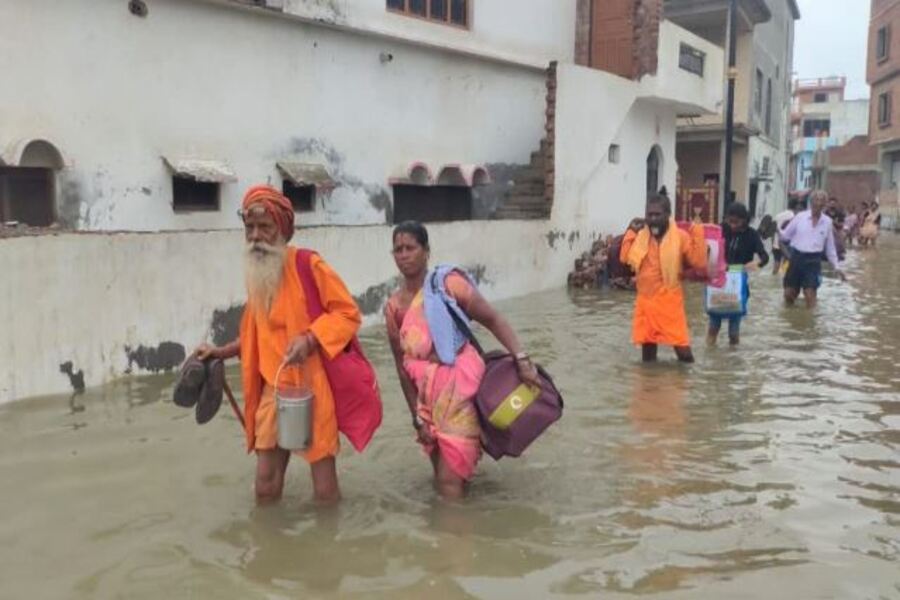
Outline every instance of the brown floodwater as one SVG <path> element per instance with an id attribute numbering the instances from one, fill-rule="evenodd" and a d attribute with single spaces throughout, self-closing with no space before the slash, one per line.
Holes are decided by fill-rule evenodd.
<path id="1" fill-rule="evenodd" d="M 677 366 L 665 350 L 663 363 L 645 368 L 628 341 L 632 296 L 623 292 L 555 290 L 499 304 L 533 352 L 555 377 L 567 400 L 565 416 L 519 460 L 483 461 L 467 502 L 451 506 L 434 499 L 428 463 L 416 446 L 381 327 L 366 330 L 363 341 L 380 374 L 385 403 L 385 423 L 365 455 L 355 455 L 346 443 L 338 465 L 345 501 L 333 511 L 312 508 L 306 466 L 292 463 L 285 498 L 278 506 L 256 507 L 252 491 L 254 460 L 243 452 L 241 431 L 226 404 L 210 425 L 196 426 L 192 413 L 171 404 L 172 376 L 128 380 L 78 396 L 29 399 L 0 408 L 0 594 L 1 598 L 442 599 L 685 598 L 900 599 L 900 239 L 887 236 L 877 251 L 850 252 L 847 285 L 826 280 L 817 311 L 783 308 L 778 280 L 767 273 L 754 275 L 752 304 L 740 349 L 705 348 L 699 287 L 689 290 L 689 313 L 698 361 L 694 366 Z"/>

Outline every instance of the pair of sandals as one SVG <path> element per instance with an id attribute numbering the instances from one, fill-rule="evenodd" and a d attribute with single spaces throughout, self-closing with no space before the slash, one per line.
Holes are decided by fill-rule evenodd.
<path id="1" fill-rule="evenodd" d="M 196 422 L 201 425 L 210 421 L 217 413 L 221 405 L 225 386 L 224 362 L 220 359 L 209 359 L 202 361 L 194 356 L 190 356 L 182 367 L 175 385 L 173 396 L 174 404 L 184 408 L 195 408 L 195 414 Z"/>

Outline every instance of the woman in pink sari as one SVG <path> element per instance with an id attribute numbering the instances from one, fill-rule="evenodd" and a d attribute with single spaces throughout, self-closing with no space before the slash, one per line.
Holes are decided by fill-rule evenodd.
<path id="1" fill-rule="evenodd" d="M 472 319 L 484 325 L 516 359 L 521 379 L 530 385 L 540 385 L 536 370 L 507 321 L 484 299 L 466 275 L 458 269 L 439 268 L 428 272 L 429 246 L 427 230 L 418 222 L 407 222 L 398 226 L 393 232 L 393 256 L 404 281 L 385 306 L 387 330 L 400 381 L 412 418 L 418 441 L 432 461 L 437 491 L 445 498 L 455 499 L 464 496 L 466 484 L 472 477 L 481 454 L 481 434 L 474 398 L 484 375 L 485 365 L 477 350 L 462 335 L 448 312 L 457 309 L 459 317 Z M 427 307 L 426 279 L 439 288 L 447 304 L 446 317 Z M 452 351 L 447 355 L 448 343 Z"/>

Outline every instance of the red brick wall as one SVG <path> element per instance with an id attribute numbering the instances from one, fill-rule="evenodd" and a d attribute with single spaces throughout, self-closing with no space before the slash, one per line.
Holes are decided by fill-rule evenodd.
<path id="1" fill-rule="evenodd" d="M 663 14 L 663 0 L 617 0 L 616 9 L 631 15 L 631 38 L 625 45 L 631 44 L 631 66 L 626 63 L 610 70 L 627 77 L 638 79 L 647 74 L 655 74 L 658 67 L 658 49 L 659 27 Z M 575 32 L 575 63 L 584 66 L 597 66 L 597 56 L 591 56 L 592 47 L 600 48 L 604 47 L 600 40 L 591 37 L 604 34 L 597 30 L 600 12 L 613 10 L 609 0 L 577 0 Z"/>
<path id="2" fill-rule="evenodd" d="M 869 144 L 866 136 L 857 136 L 842 146 L 829 148 L 829 166 L 854 166 L 875 165 L 879 164 L 878 147 Z"/>
<path id="3" fill-rule="evenodd" d="M 838 198 L 845 208 L 855 208 L 863 201 L 870 202 L 876 199 L 880 184 L 880 178 L 878 173 L 874 171 L 856 171 L 854 172 L 829 172 L 826 185 L 826 190 L 829 195 Z"/>

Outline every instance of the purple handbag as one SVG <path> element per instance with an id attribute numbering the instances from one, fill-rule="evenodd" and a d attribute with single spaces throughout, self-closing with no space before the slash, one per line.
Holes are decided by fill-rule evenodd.
<path id="1" fill-rule="evenodd" d="M 496 460 L 506 456 L 517 457 L 551 425 L 561 418 L 564 402 L 550 375 L 539 365 L 535 364 L 541 383 L 541 390 L 530 390 L 520 380 L 515 359 L 510 354 L 500 351 L 485 352 L 469 327 L 449 305 L 448 310 L 456 325 L 466 336 L 485 361 L 485 373 L 475 397 L 475 404 L 482 430 L 481 441 L 484 451 Z"/>
<path id="2" fill-rule="evenodd" d="M 536 394 L 529 390 L 520 381 L 515 359 L 505 352 L 492 352 L 484 355 L 486 370 L 475 400 L 482 431 L 482 445 L 486 453 L 498 460 L 504 456 L 517 457 L 551 425 L 562 417 L 563 399 L 550 376 L 540 365 L 536 365 L 541 382 L 541 389 Z"/>

